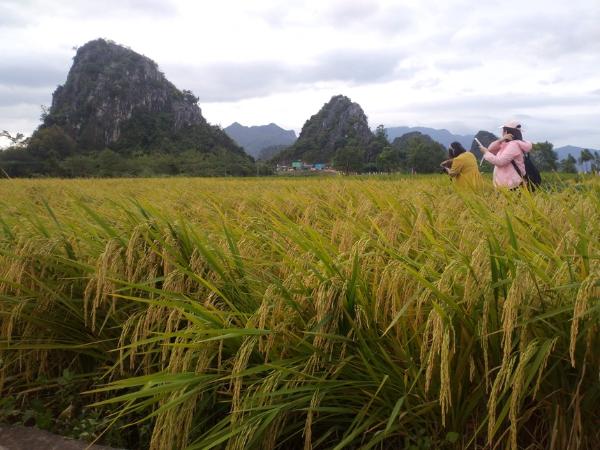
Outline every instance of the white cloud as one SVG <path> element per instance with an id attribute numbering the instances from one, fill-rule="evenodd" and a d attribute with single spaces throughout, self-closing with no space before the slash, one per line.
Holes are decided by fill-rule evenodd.
<path id="1" fill-rule="evenodd" d="M 600 147 L 598 128 L 600 121 L 598 68 L 600 64 L 600 11 L 595 0 L 572 0 L 567 3 L 533 1 L 457 0 L 293 0 L 286 2 L 270 0 L 204 2 L 148 0 L 56 1 L 51 9 L 41 0 L 4 0 L 0 6 L 0 52 L 5 55 L 0 76 L 0 129 L 31 132 L 38 120 L 40 104 L 46 104 L 57 83 L 64 82 L 73 52 L 72 47 L 98 37 L 110 38 L 154 59 L 169 78 L 181 89 L 192 89 L 201 99 L 201 107 L 208 120 L 225 126 L 236 120 L 249 125 L 273 122 L 296 130 L 333 95 L 343 93 L 362 105 L 372 124 L 444 126 L 455 132 L 472 132 L 520 114 L 528 117 L 530 137 L 562 144 Z"/>

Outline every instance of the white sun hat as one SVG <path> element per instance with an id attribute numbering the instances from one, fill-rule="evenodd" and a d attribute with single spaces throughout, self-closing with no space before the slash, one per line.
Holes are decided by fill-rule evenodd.
<path id="1" fill-rule="evenodd" d="M 508 120 L 502 125 L 498 128 L 506 128 L 521 129 L 521 125 L 519 121 L 515 120 Z"/>

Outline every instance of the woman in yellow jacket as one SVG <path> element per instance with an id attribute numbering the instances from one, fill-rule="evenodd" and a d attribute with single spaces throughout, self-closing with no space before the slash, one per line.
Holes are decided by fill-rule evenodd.
<path id="1" fill-rule="evenodd" d="M 471 152 L 466 151 L 462 145 L 458 142 L 451 142 L 449 150 L 449 155 L 451 159 L 441 164 L 446 171 L 454 180 L 457 187 L 461 188 L 476 189 L 481 186 L 482 180 L 476 158 Z"/>

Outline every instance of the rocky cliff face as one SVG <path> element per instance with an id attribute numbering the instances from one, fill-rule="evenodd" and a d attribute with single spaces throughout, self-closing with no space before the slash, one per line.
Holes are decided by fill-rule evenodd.
<path id="1" fill-rule="evenodd" d="M 46 128 L 57 124 L 84 149 L 98 149 L 117 145 L 123 137 L 124 130 L 135 128 L 136 137 L 141 139 L 140 146 L 147 147 L 152 145 L 152 135 L 146 133 L 163 134 L 157 137 L 164 138 L 166 133 L 171 138 L 186 127 L 210 127 L 202 116 L 197 100 L 191 92 L 179 90 L 167 80 L 154 61 L 129 49 L 99 38 L 87 43 L 78 49 L 65 84 L 57 88 L 53 95 L 52 105 L 43 123 Z M 160 127 L 160 133 L 156 133 L 156 126 Z M 137 126 L 131 126 L 132 120 Z M 227 144 L 228 138 L 222 141 Z M 215 134 L 213 129 L 209 134 Z"/>
<path id="2" fill-rule="evenodd" d="M 349 98 L 342 95 L 331 97 L 329 102 L 324 105 L 319 112 L 311 117 L 304 125 L 298 139 L 295 144 L 283 152 L 276 158 L 280 161 L 299 159 L 311 163 L 331 161 L 337 150 L 351 143 L 365 149 L 366 159 L 371 160 L 374 156 L 372 146 L 375 138 L 368 125 L 367 118 L 359 104 L 352 102 Z"/>
<path id="3" fill-rule="evenodd" d="M 494 134 L 484 130 L 480 130 L 475 136 L 486 148 L 494 141 L 498 139 Z M 473 139 L 471 146 L 470 151 L 474 154 L 478 161 L 480 161 L 482 157 L 482 154 L 476 141 Z"/>

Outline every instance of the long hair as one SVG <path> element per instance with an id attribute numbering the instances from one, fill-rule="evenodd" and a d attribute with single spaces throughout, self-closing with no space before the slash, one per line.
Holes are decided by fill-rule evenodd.
<path id="1" fill-rule="evenodd" d="M 520 129 L 521 128 L 514 128 L 504 127 L 503 130 L 506 133 L 510 133 L 513 137 L 514 140 L 523 140 L 522 133 Z"/>
<path id="2" fill-rule="evenodd" d="M 462 145 L 461 143 L 455 141 L 450 144 L 449 153 L 450 157 L 453 158 L 465 152 L 466 152 L 466 150 Z"/>

